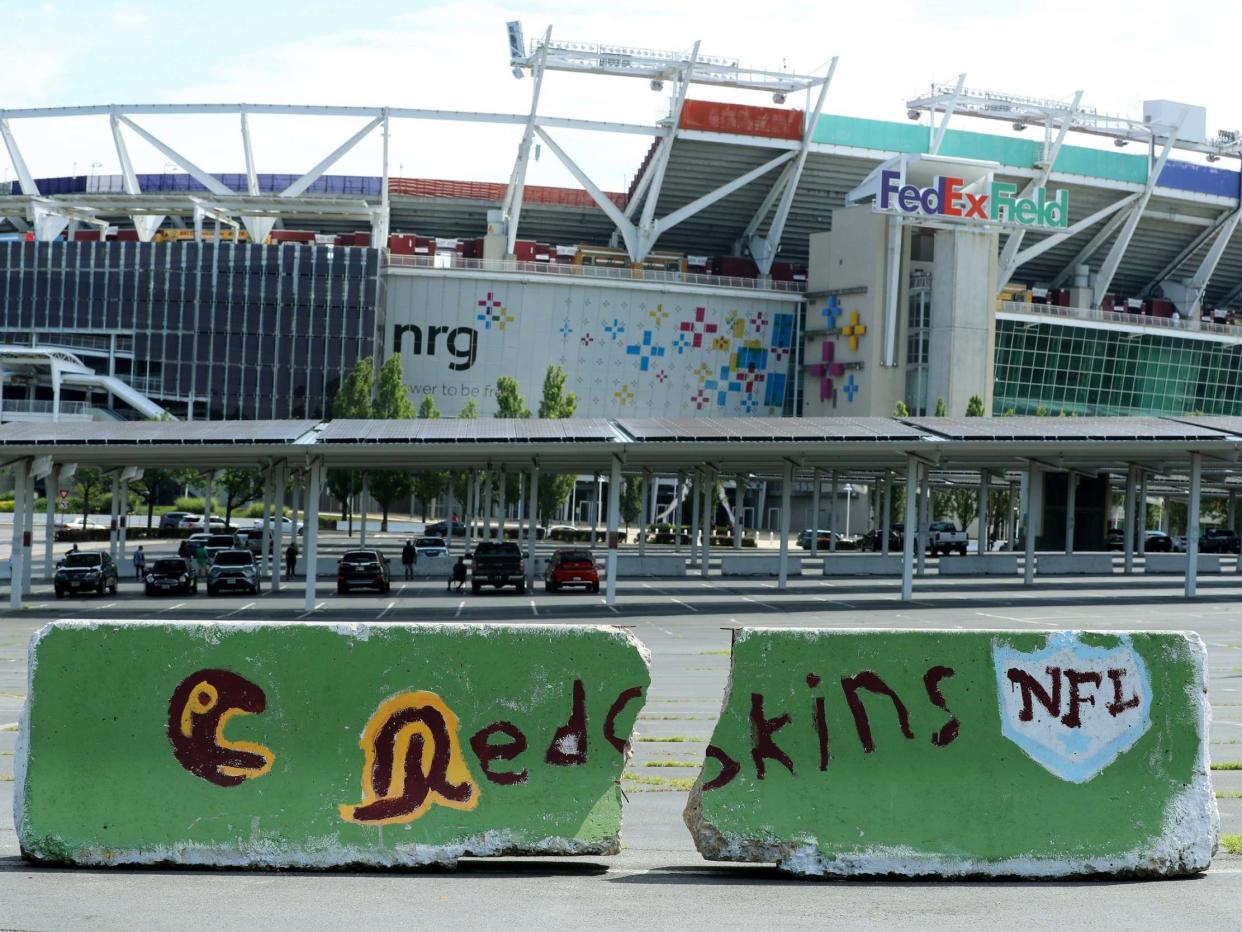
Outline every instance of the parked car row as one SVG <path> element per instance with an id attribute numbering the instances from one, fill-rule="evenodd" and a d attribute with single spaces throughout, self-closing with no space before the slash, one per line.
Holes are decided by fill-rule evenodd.
<path id="1" fill-rule="evenodd" d="M 1225 528 L 1209 528 L 1199 537 L 1199 552 L 1206 554 L 1222 554 L 1227 553 L 1238 554 L 1242 548 L 1242 541 L 1237 533 Z M 1144 551 L 1149 552 L 1187 552 L 1187 539 L 1185 535 L 1172 536 L 1160 530 L 1147 529 L 1144 538 Z M 1124 531 L 1120 528 L 1110 528 L 1107 534 L 1107 548 L 1111 551 L 1124 551 Z"/>

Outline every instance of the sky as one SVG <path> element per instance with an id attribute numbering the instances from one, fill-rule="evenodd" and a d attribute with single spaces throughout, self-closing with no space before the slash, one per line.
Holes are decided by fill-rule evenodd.
<path id="1" fill-rule="evenodd" d="M 628 0 L 624 5 L 572 0 L 518 4 L 472 0 L 452 2 L 229 0 L 193 4 L 142 0 L 0 0 L 0 109 L 119 103 L 226 103 L 343 104 L 512 113 L 529 110 L 532 81 L 512 77 L 504 23 L 520 19 L 529 40 L 551 26 L 553 38 L 681 51 L 700 39 L 702 54 L 734 57 L 753 67 L 819 74 L 834 54 L 840 61 L 825 106 L 826 112 L 904 121 L 906 100 L 966 72 L 968 86 L 1047 99 L 1067 99 L 1082 88 L 1085 106 L 1138 117 L 1144 98 L 1172 99 L 1207 107 L 1208 130 L 1242 128 L 1242 105 L 1233 89 L 1236 36 L 1242 17 L 1235 0 L 1205 0 L 1184 6 L 1137 0 L 1121 5 L 1088 0 L 955 0 L 885 0 L 884 4 L 802 0 L 687 2 Z M 392 175 L 488 181 L 508 179 L 520 128 L 403 121 L 395 123 L 390 146 Z M 13 121 L 14 132 L 35 177 L 119 172 L 106 117 Z M 640 80 L 549 73 L 539 110 L 547 115 L 651 124 L 668 112 L 669 99 Z M 251 120 L 255 158 L 260 172 L 303 173 L 363 125 L 361 120 L 267 117 Z M 209 172 L 244 171 L 240 134 L 235 117 L 142 117 L 136 120 Z M 552 135 L 605 190 L 625 190 L 650 141 L 642 138 L 563 130 Z M 332 173 L 379 175 L 380 134 L 375 134 L 331 169 Z M 549 151 L 542 151 L 526 177 L 530 184 L 576 184 Z M 165 157 L 132 134 L 127 143 L 137 171 L 164 171 Z M 690 96 L 771 106 L 764 94 L 695 87 Z M 6 154 L 0 147 L 0 181 L 15 177 Z M 1013 132 L 993 122 L 984 131 Z"/>

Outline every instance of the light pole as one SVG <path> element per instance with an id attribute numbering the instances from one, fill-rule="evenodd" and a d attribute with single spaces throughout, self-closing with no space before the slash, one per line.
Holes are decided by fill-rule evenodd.
<path id="1" fill-rule="evenodd" d="M 852 484 L 847 483 L 845 487 L 846 506 L 845 507 L 845 538 L 849 540 L 850 534 L 850 517 L 853 489 Z"/>

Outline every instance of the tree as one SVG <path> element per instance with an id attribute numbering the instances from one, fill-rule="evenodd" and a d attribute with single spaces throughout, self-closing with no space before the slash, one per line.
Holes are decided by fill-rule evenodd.
<path id="1" fill-rule="evenodd" d="M 936 402 L 934 412 L 934 416 L 939 417 L 946 417 L 948 414 L 947 405 L 943 397 L 939 397 Z"/>
<path id="2" fill-rule="evenodd" d="M 898 400 L 894 408 L 892 417 L 909 417 L 910 413 L 909 408 L 903 400 Z"/>
<path id="3" fill-rule="evenodd" d="M 417 417 L 421 419 L 439 419 L 441 415 L 437 408 L 434 399 L 431 395 L 425 395 L 418 408 Z"/>
<path id="4" fill-rule="evenodd" d="M 421 515 L 424 521 L 427 521 L 429 503 L 444 494 L 449 486 L 450 476 L 449 472 L 424 472 L 414 475 L 412 482 L 412 493 L 419 503 Z M 439 419 L 441 415 L 431 395 L 425 395 L 419 406 L 417 416 L 421 419 Z M 465 484 L 463 480 L 461 486 L 464 494 Z"/>
<path id="5" fill-rule="evenodd" d="M 450 477 L 454 498 L 459 508 L 464 514 L 469 495 L 470 473 L 465 471 L 451 473 Z M 474 399 L 469 399 L 458 416 L 461 419 L 477 419 L 479 415 L 478 407 Z"/>
<path id="6" fill-rule="evenodd" d="M 374 419 L 413 419 L 416 412 L 404 382 L 402 363 L 399 355 L 393 354 L 382 364 L 370 411 Z M 369 471 L 366 475 L 367 490 L 380 505 L 382 512 L 380 531 L 387 532 L 391 504 L 403 498 L 408 498 L 413 490 L 414 482 L 408 471 L 395 469 Z"/>
<path id="7" fill-rule="evenodd" d="M 526 407 L 516 380 L 507 376 L 503 376 L 498 379 L 496 388 L 497 408 L 496 418 L 529 418 L 531 414 L 530 410 Z"/>
<path id="8" fill-rule="evenodd" d="M 367 418 L 372 410 L 372 399 L 374 376 L 374 366 L 371 357 L 359 360 L 343 381 L 332 406 L 332 418 Z M 349 520 L 352 527 L 352 514 L 351 505 L 352 497 L 361 491 L 364 477 L 360 471 L 342 469 L 330 469 L 327 473 L 327 487 L 331 495 L 341 503 L 341 520 Z"/>
<path id="9" fill-rule="evenodd" d="M 965 416 L 970 417 L 981 417 L 985 416 L 985 410 L 983 398 L 979 394 L 975 394 L 970 397 L 966 410 Z"/>
<path id="10" fill-rule="evenodd" d="M 576 411 L 576 394 L 565 391 L 566 373 L 561 366 L 549 366 L 545 373 L 542 394 L 538 409 L 538 417 L 546 419 L 561 419 L 573 417 Z M 576 474 L 552 474 L 541 479 L 538 499 L 539 511 L 546 519 L 555 513 L 572 494 L 576 481 Z"/>
<path id="11" fill-rule="evenodd" d="M 83 512 L 82 519 L 84 527 L 89 516 L 100 511 L 102 503 L 98 503 L 100 507 L 96 508 L 96 495 L 102 496 L 104 483 L 104 477 L 99 469 L 78 467 L 73 476 L 75 493 L 81 503 Z"/>
<path id="12" fill-rule="evenodd" d="M 641 476 L 630 476 L 624 478 L 620 500 L 620 513 L 626 524 L 626 530 L 628 534 L 631 523 L 637 521 L 642 512 L 643 501 Z"/>
<path id="13" fill-rule="evenodd" d="M 479 416 L 479 410 L 477 404 L 474 399 L 469 399 L 462 409 L 459 418 L 466 419 L 477 419 Z"/>
<path id="14" fill-rule="evenodd" d="M 231 515 L 234 508 L 250 503 L 263 494 L 263 474 L 258 470 L 236 469 L 223 470 L 220 486 L 224 490 L 226 504 L 225 524 L 231 526 Z"/>
<path id="15" fill-rule="evenodd" d="M 947 502 L 949 513 L 953 515 L 959 526 L 965 531 L 978 515 L 978 490 L 963 488 L 957 488 L 948 492 L 944 497 Z M 986 533 L 986 529 L 980 529 L 980 533 Z"/>
<path id="16" fill-rule="evenodd" d="M 153 523 L 153 511 L 159 497 L 165 486 L 170 483 L 184 485 L 193 480 L 195 473 L 182 470 L 170 470 L 145 468 L 141 478 L 130 481 L 130 490 L 147 506 L 147 526 L 151 527 Z"/>

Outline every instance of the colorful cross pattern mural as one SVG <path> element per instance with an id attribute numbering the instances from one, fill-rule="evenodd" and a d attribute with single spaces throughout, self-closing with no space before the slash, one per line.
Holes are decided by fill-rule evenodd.
<path id="1" fill-rule="evenodd" d="M 848 344 L 851 351 L 857 351 L 860 337 L 866 334 L 867 330 L 866 326 L 860 322 L 859 311 L 849 311 L 849 323 L 841 328 L 841 335 L 847 338 Z"/>
<path id="2" fill-rule="evenodd" d="M 485 298 L 478 301 L 478 305 L 482 310 L 476 315 L 476 319 L 484 324 L 484 330 L 490 330 L 494 323 L 498 330 L 504 331 L 509 323 L 512 323 L 515 319 L 499 299 L 495 298 L 493 292 L 488 292 Z"/>
<path id="3" fill-rule="evenodd" d="M 836 295 L 832 295 L 828 297 L 825 307 L 821 309 L 821 314 L 825 319 L 825 323 L 828 330 L 836 330 L 838 326 L 838 322 L 844 311 Z"/>
<path id="4" fill-rule="evenodd" d="M 641 343 L 628 345 L 626 349 L 627 355 L 639 357 L 639 371 L 648 372 L 651 360 L 661 358 L 665 355 L 665 346 L 653 344 L 654 334 L 652 330 L 644 331 Z"/>
<path id="5" fill-rule="evenodd" d="M 697 307 L 693 319 L 682 321 L 679 325 L 679 330 L 689 335 L 690 344 L 695 348 L 701 347 L 704 335 L 716 334 L 718 328 L 718 324 L 706 322 L 706 307 Z"/>

